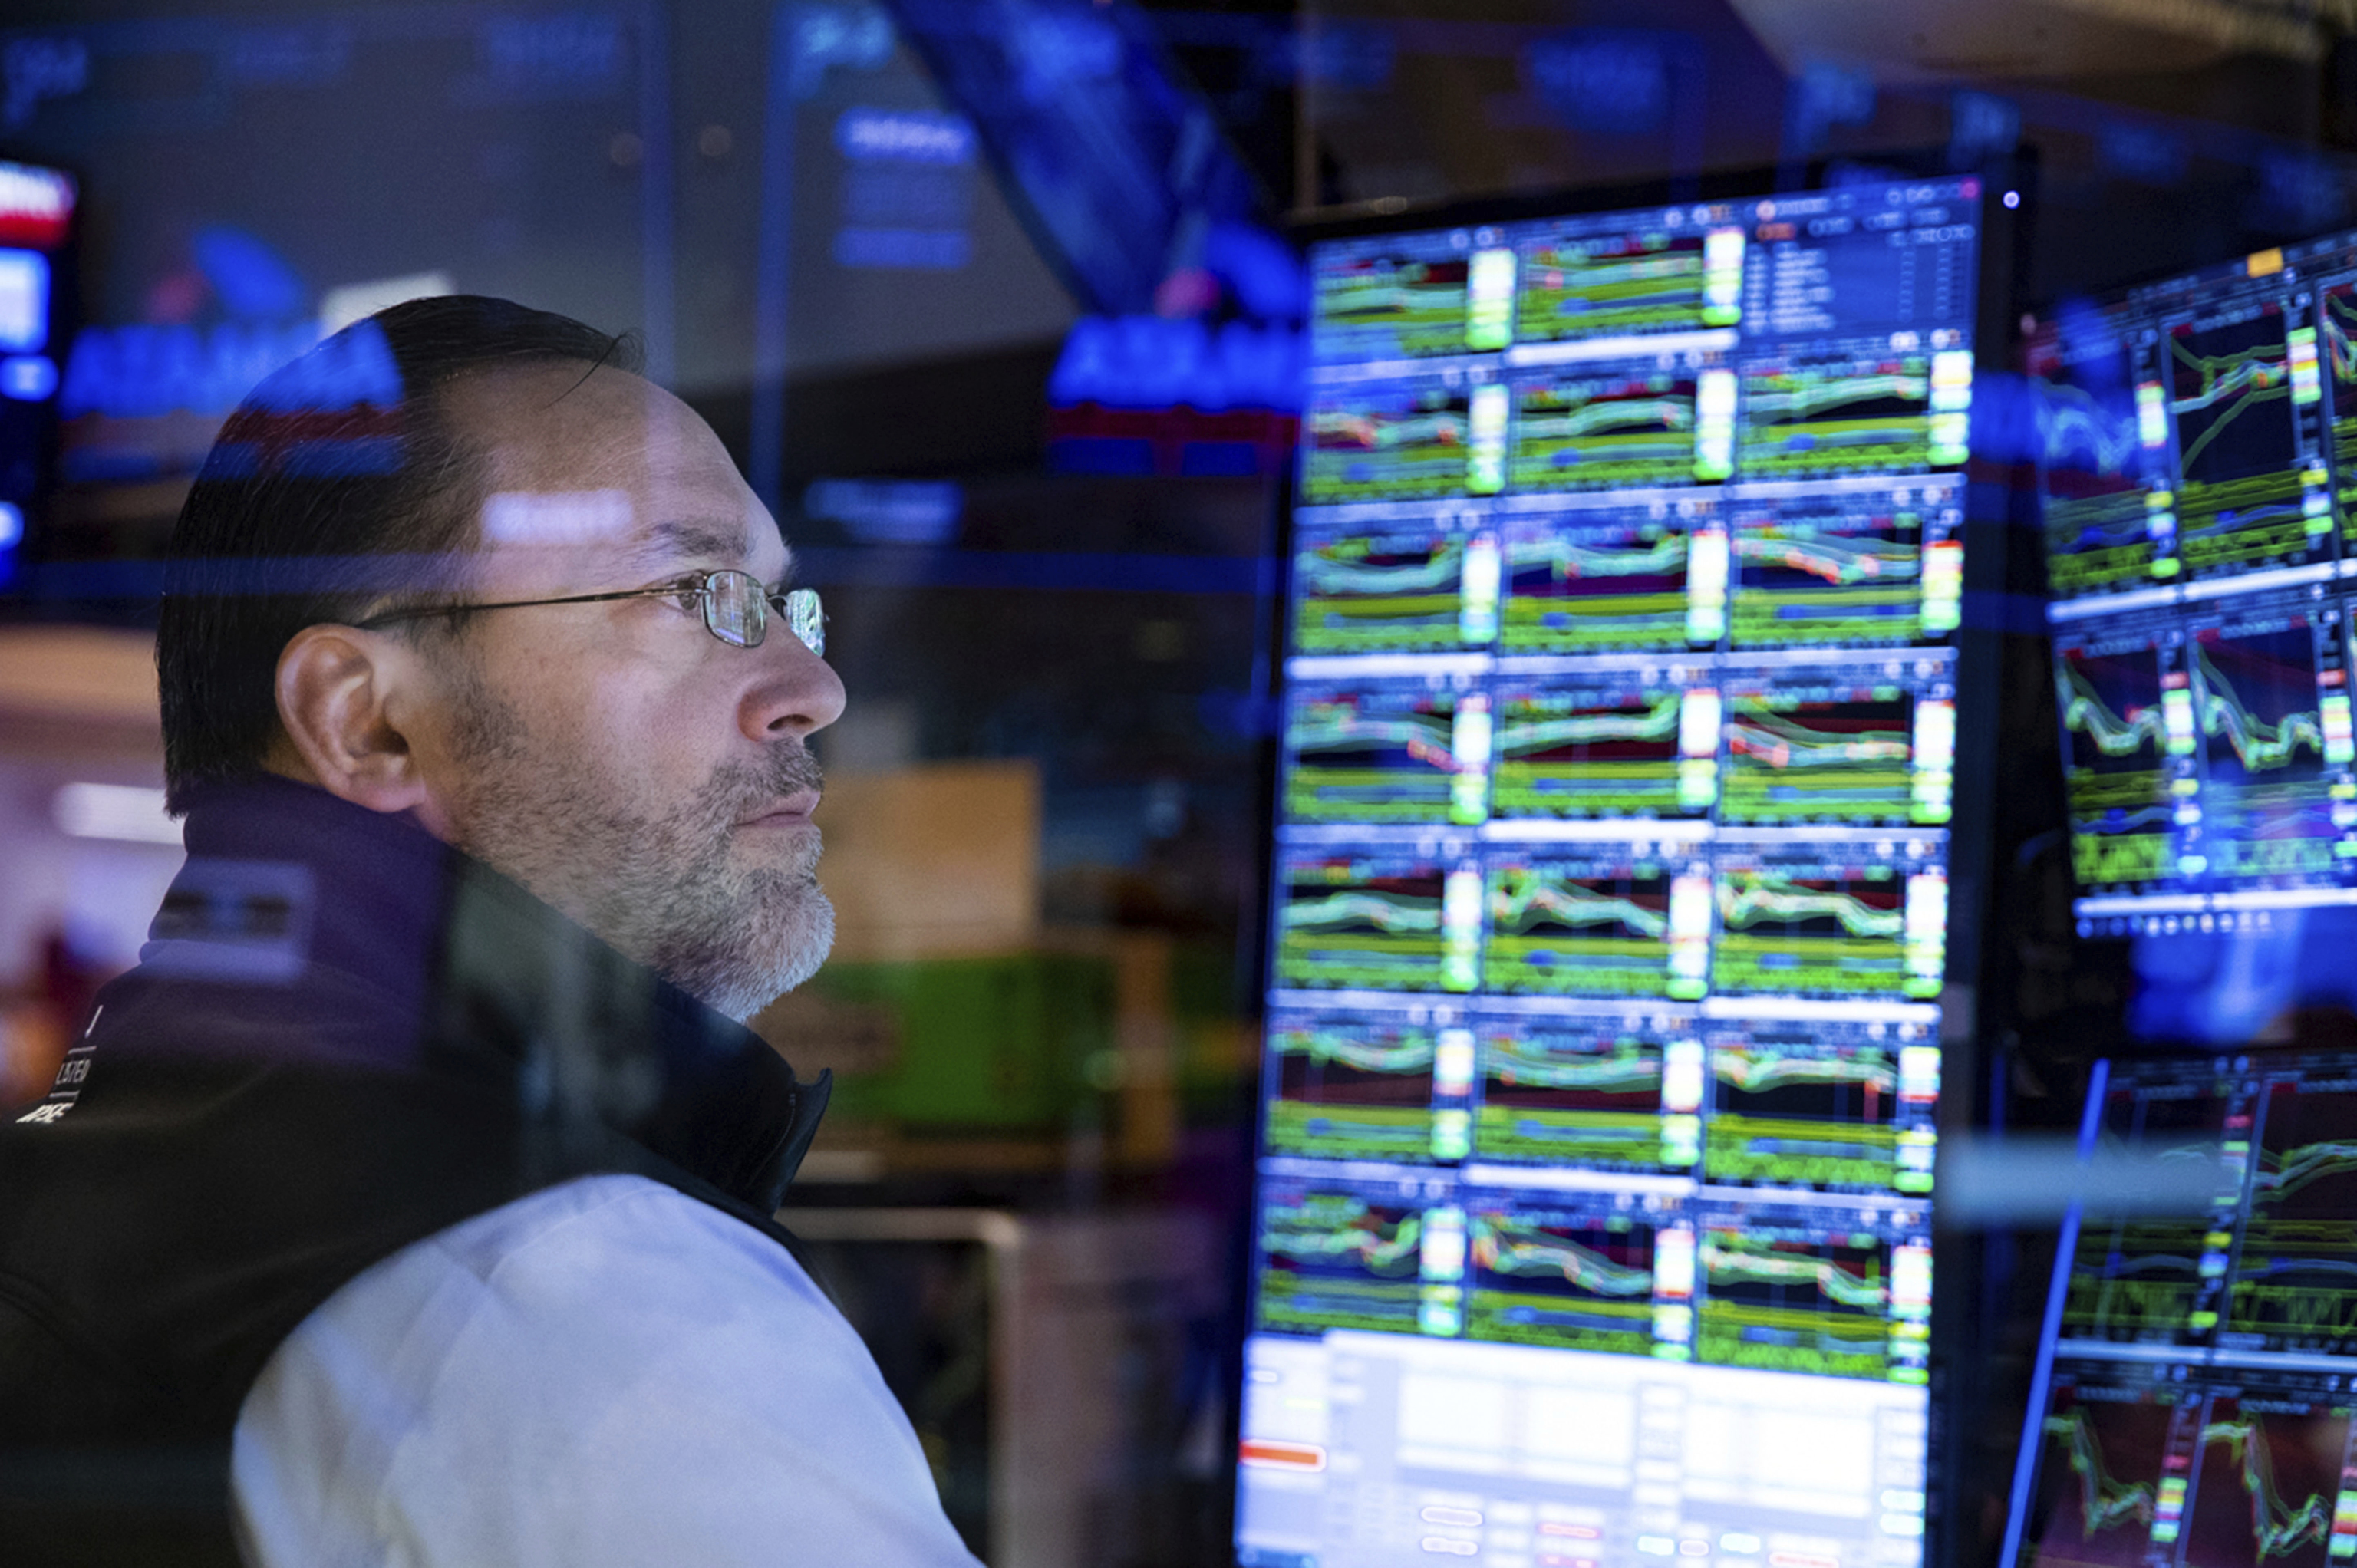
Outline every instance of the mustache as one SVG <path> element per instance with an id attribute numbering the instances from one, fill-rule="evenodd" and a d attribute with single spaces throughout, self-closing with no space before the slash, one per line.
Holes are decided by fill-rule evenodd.
<path id="1" fill-rule="evenodd" d="M 803 791 L 823 793 L 824 779 L 823 768 L 804 745 L 799 741 L 780 745 L 767 754 L 760 764 L 730 764 L 716 776 L 710 795 L 725 819 L 733 821 L 747 810 Z"/>

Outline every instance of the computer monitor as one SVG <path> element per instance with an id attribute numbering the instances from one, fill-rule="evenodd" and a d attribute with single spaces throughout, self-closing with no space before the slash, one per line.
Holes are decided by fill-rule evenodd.
<path id="1" fill-rule="evenodd" d="M 2230 1048 L 2281 1032 L 2299 1010 L 2352 1011 L 2357 971 L 2343 960 L 2357 931 L 2357 742 L 2352 742 L 2347 624 L 2357 560 L 2357 233 L 2263 252 L 2060 314 L 2038 357 L 2046 424 L 2045 505 L 2055 664 L 2082 937 L 2133 939 L 2138 983 L 2130 1031 L 2144 1040 Z"/>
<path id="2" fill-rule="evenodd" d="M 2008 1524 L 2005 1563 L 2223 1568 L 2233 1563 L 2321 1568 L 2357 1558 L 2357 1465 L 2351 1420 L 2357 1398 L 2357 1052 L 2196 1056 L 2172 1054 L 2098 1063 L 2082 1145 L 2207 1171 L 2213 1179 L 2206 1208 L 2068 1219 L 2041 1337 Z"/>
<path id="3" fill-rule="evenodd" d="M 1573 1568 L 1677 1558 L 1749 1568 L 1900 1568 L 1924 1559 L 1933 1377 L 1932 1187 L 1945 986 L 1976 906 L 1986 829 L 1958 825 L 1986 800 L 1993 689 L 1966 607 L 1966 453 L 1990 224 L 2019 199 L 1973 176 L 1950 176 L 1459 221 L 1404 218 L 1315 241 L 1309 385 L 1292 531 L 1251 1316 L 1244 1358 L 1236 1553 L 1248 1568 L 1478 1561 L 1502 1568 Z"/>

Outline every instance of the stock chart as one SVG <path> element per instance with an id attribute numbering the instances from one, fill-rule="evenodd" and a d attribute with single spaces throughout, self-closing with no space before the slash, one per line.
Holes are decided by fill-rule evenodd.
<path id="1" fill-rule="evenodd" d="M 2172 1429 L 2179 1418 L 2169 1388 L 2118 1391 L 2099 1386 L 2086 1391 L 2067 1384 L 2059 1388 L 2042 1423 L 2040 1492 L 2048 1509 L 2035 1530 L 2029 1561 L 2049 1565 L 2084 1564 L 2089 1568 L 2143 1568 L 2151 1546 L 2163 1487 L 2173 1480 L 2181 1499 L 2182 1477 L 2166 1477 Z"/>
<path id="2" fill-rule="evenodd" d="M 1242 1568 L 1415 1558 L 1470 1543 L 1431 1520 L 1541 1519 L 1560 1563 L 1641 1562 L 1709 1541 L 1781 1542 L 1815 1562 L 1910 1568 L 1922 1542 L 1935 1131 L 1966 613 L 1964 435 L 1971 413 L 1980 183 L 1950 177 L 1723 202 L 1349 231 L 1311 243 L 1312 317 L 1282 662 L 1253 1291 L 1236 1520 Z M 1696 1468 L 1693 1484 L 1565 1468 L 1562 1444 L 1621 1444 L 1619 1423 L 1691 1404 L 1791 1446 L 1830 1433 L 1843 1472 L 1809 1498 L 1737 1495 Z M 1835 1496 L 1886 1499 L 1862 1516 Z"/>
<path id="3" fill-rule="evenodd" d="M 1341 500 L 1448 495 L 1472 488 L 1480 477 L 1471 471 L 1475 459 L 1474 396 L 1464 388 L 1408 384 L 1363 390 L 1332 403 L 1313 407 L 1306 422 L 1308 439 L 1302 482 L 1305 494 L 1313 499 Z"/>
<path id="4" fill-rule="evenodd" d="M 1452 1144 L 1434 1109 L 1438 1032 L 1433 1026 L 1357 1015 L 1309 1015 L 1286 1017 L 1271 1025 L 1268 1046 L 1276 1059 L 1278 1091 L 1268 1106 L 1267 1143 L 1273 1150 L 1340 1159 L 1370 1158 L 1419 1162 L 1465 1153 Z"/>
<path id="5" fill-rule="evenodd" d="M 1722 229 L 1715 234 L 1658 231 L 1577 238 L 1538 238 L 1522 252 L 1516 312 L 1516 338 L 1532 342 L 1730 326 L 1740 316 L 1733 284 L 1739 279 L 1743 234 L 1739 229 Z"/>
<path id="6" fill-rule="evenodd" d="M 2324 379 L 2329 388 L 2327 440 L 2333 469 L 2335 507 L 2341 517 L 2340 533 L 2344 551 L 2357 535 L 2357 343 L 2352 343 L 2352 328 L 2357 327 L 2357 281 L 2343 281 L 2320 291 L 2319 333 Z"/>
<path id="7" fill-rule="evenodd" d="M 2326 1568 L 2349 1434 L 2349 1412 L 2345 1405 L 2293 1412 L 2278 1399 L 2233 1397 L 2213 1395 L 2201 1427 L 2198 1480 L 2185 1528 L 2187 1560 L 2193 1562 L 2254 1562 L 2294 1568 Z"/>
<path id="8" fill-rule="evenodd" d="M 1697 451 L 1696 373 L 1658 370 L 1637 374 L 1555 375 L 1523 381 L 1515 386 L 1510 473 L 1512 486 L 1522 491 L 1674 484 L 1727 477 L 1723 463 L 1706 461 Z"/>
<path id="9" fill-rule="evenodd" d="M 1259 1321 L 1265 1326 L 1414 1329 L 1418 1316 L 1420 1260 L 1426 1217 L 1420 1209 L 1398 1204 L 1371 1203 L 1356 1194 L 1305 1188 L 1270 1193 L 1262 1211 L 1258 1245 L 1265 1262 L 1259 1283 Z"/>
<path id="10" fill-rule="evenodd" d="M 1904 645 L 1943 639 L 1956 631 L 1962 614 L 1961 497 L 1951 488 L 1900 489 L 1862 506 L 1850 497 L 1842 504 L 1770 499 L 1735 517 L 1730 532 L 1734 578 L 1729 620 L 1735 648 Z"/>
<path id="11" fill-rule="evenodd" d="M 1936 1050 L 1919 1026 L 1788 1026 L 1720 1032 L 1709 1040 L 1712 1089 L 1705 1173 L 1719 1182 L 1842 1190 L 1929 1191 L 1934 1136 L 1930 1118 L 1937 1090 Z"/>
<path id="12" fill-rule="evenodd" d="M 1494 537 L 1469 533 L 1437 520 L 1415 520 L 1377 529 L 1354 530 L 1303 542 L 1296 556 L 1295 646 L 1305 653 L 1340 654 L 1452 650 L 1493 639 L 1497 609 L 1498 545 Z"/>
<path id="13" fill-rule="evenodd" d="M 2135 349 L 2109 322 L 2082 329 L 2078 339 L 2059 345 L 2043 387 L 2045 413 L 2040 446 L 2043 525 L 2050 582 L 2059 597 L 2133 589 L 2174 577 L 2182 565 L 2175 554 L 2174 498 L 2166 480 L 2152 483 L 2169 441 L 2157 381 L 2144 399 L 2154 417 L 2140 419 Z"/>
<path id="14" fill-rule="evenodd" d="M 2076 878 L 2082 886 L 2109 889 L 2147 886 L 2174 874 L 2170 831 L 2177 809 L 2168 770 L 2169 734 L 2163 702 L 2162 652 L 2154 629 L 2145 627 L 2078 647 L 2058 642 L 2054 664 L 2056 700 L 2066 736 L 2065 779 Z"/>
<path id="15" fill-rule="evenodd" d="M 2190 575 L 2304 561 L 2330 548 L 2329 517 L 2309 518 L 2304 510 L 2304 475 L 2309 465 L 2297 422 L 2286 317 L 2280 309 L 2263 306 L 2238 319 L 2179 323 L 2169 329 L 2165 347 L 2179 467 L 2178 527 L 2181 556 Z"/>
<path id="16" fill-rule="evenodd" d="M 1600 1207 L 1534 1203 L 1473 1212 L 1470 1218 L 1471 1256 L 1467 1333 L 1473 1338 L 1644 1355 L 1653 1351 L 1653 1229 L 1650 1218 Z"/>
<path id="17" fill-rule="evenodd" d="M 1722 856 L 1715 889 L 1720 931 L 1713 954 L 1713 984 L 1722 992 L 1815 995 L 1900 995 L 1921 991 L 1906 952 L 1906 882 L 1891 865 L 1832 863 L 1806 849 L 1761 856 L 1747 866 Z"/>
<path id="18" fill-rule="evenodd" d="M 1495 813 L 1501 818 L 1699 817 L 1716 800 L 1716 760 L 1711 755 L 1695 757 L 1686 742 L 1699 730 L 1716 741 L 1716 712 L 1689 718 L 1697 704 L 1715 708 L 1715 693 L 1693 686 L 1693 671 L 1684 666 L 1618 663 L 1585 666 L 1558 677 L 1498 684 L 1493 691 L 1497 760 L 1494 778 Z"/>
<path id="19" fill-rule="evenodd" d="M 1595 996 L 1691 994 L 1671 965 L 1673 886 L 1680 869 L 1673 857 L 1642 855 L 1613 846 L 1599 851 L 1525 855 L 1493 864 L 1489 881 L 1489 941 L 1483 967 L 1486 988 L 1501 993 L 1554 993 Z"/>
<path id="20" fill-rule="evenodd" d="M 1510 524 L 1506 536 L 1501 648 L 1515 653 L 1591 653 L 1634 648 L 1674 648 L 1717 642 L 1724 630 L 1725 536 L 1708 525 L 1706 512 L 1695 507 L 1680 515 L 1528 520 Z M 1689 574 L 1698 542 L 1716 544 L 1721 590 L 1715 603 L 1689 593 Z"/>
<path id="21" fill-rule="evenodd" d="M 1700 1043 L 1663 1039 L 1661 1031 L 1613 1019 L 1587 1020 L 1510 1015 L 1485 1020 L 1480 1033 L 1480 1109 L 1474 1131 L 1475 1148 L 1481 1159 L 1544 1164 L 1571 1163 L 1599 1169 L 1654 1170 L 1694 1165 L 1699 1132 Z"/>
<path id="22" fill-rule="evenodd" d="M 1698 1255 L 1704 1288 L 1695 1353 L 1704 1362 L 1851 1377 L 1883 1378 L 1890 1368 L 1892 1334 L 1889 1243 L 1872 1234 L 1834 1233 L 1805 1219 L 1750 1214 L 1742 1227 L 1712 1228 L 1699 1238 Z"/>
<path id="23" fill-rule="evenodd" d="M 1472 875 L 1478 894 L 1478 873 L 1460 872 L 1410 853 L 1405 854 L 1308 855 L 1288 859 L 1282 868 L 1283 901 L 1279 909 L 1276 966 L 1282 983 L 1308 988 L 1351 987 L 1417 992 L 1472 989 L 1459 935 L 1448 928 L 1452 880 Z"/>
<path id="24" fill-rule="evenodd" d="M 2072 1254 L 2062 1313 L 2040 1347 L 2052 1391 L 2030 1418 L 2041 1461 L 2033 1489 L 2015 1498 L 2024 1563 L 2298 1563 L 2319 1568 L 2357 1555 L 2357 1493 L 2350 1452 L 2357 1266 L 2351 1241 L 2357 1220 L 2357 1058 L 2309 1051 L 2240 1059 L 2178 1054 L 2113 1064 L 2098 1126 L 2104 1144 L 2208 1174 L 2214 1193 L 2208 1214 L 2089 1220 Z"/>
<path id="25" fill-rule="evenodd" d="M 2340 757 L 2329 768 L 2319 651 L 2341 677 L 2337 629 L 2328 628 L 2324 639 L 2299 616 L 2201 628 L 2190 641 L 2191 676 L 2201 741 L 2203 812 L 2213 875 L 2227 881 L 2329 877 L 2335 872 L 2338 841 L 2331 786 L 2345 776 L 2349 747 L 2345 736 L 2334 747 Z"/>
<path id="26" fill-rule="evenodd" d="M 1731 668 L 1725 672 L 1727 769 L 1722 816 L 1727 822 L 1762 824 L 1811 822 L 1898 823 L 1914 820 L 1944 820 L 1919 808 L 1912 763 L 1918 693 L 1875 664 Z"/>
<path id="27" fill-rule="evenodd" d="M 1489 696 L 1412 679 L 1300 686 L 1296 692 L 1285 732 L 1288 758 L 1285 808 L 1296 822 L 1479 822 L 1486 814 L 1491 746 Z"/>
<path id="28" fill-rule="evenodd" d="M 1428 245 L 1392 249 L 1355 257 L 1318 274 L 1314 309 L 1328 330 L 1329 351 L 1378 360 L 1462 352 L 1467 346 L 1470 258 L 1467 254 Z"/>
<path id="29" fill-rule="evenodd" d="M 2245 1226 L 2236 1255 L 2229 1310 L 2229 1333 L 2263 1337 L 2266 1344 L 2285 1352 L 2357 1351 L 2357 1090 L 2278 1082 L 2266 1100 Z"/>
<path id="30" fill-rule="evenodd" d="M 1909 473 L 1963 459 L 1933 443 L 1932 357 L 1924 354 L 1894 355 L 1872 351 L 1848 356 L 1805 355 L 1754 366 L 1744 373 L 1739 461 L 1746 475 L 1800 478 L 1867 473 Z"/>

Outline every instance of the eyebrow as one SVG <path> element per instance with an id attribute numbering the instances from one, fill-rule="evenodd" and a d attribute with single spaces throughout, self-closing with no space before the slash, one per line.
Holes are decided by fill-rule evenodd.
<path id="1" fill-rule="evenodd" d="M 749 554 L 749 542 L 742 522 L 732 521 L 669 520 L 656 522 L 631 548 L 631 559 L 648 569 L 658 569 L 668 564 L 700 558 L 732 564 L 744 563 Z M 784 565 L 770 586 L 780 587 L 792 584 L 798 566 L 797 556 L 789 545 Z"/>
<path id="2" fill-rule="evenodd" d="M 651 567 L 694 558 L 711 559 L 732 564 L 743 562 L 748 553 L 747 536 L 741 522 L 688 520 L 656 521 L 633 546 L 631 558 Z"/>

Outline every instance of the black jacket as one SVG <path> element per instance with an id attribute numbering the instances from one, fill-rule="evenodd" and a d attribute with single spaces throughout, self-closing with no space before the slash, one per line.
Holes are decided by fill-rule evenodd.
<path id="1" fill-rule="evenodd" d="M 276 1346 L 312 1309 L 363 1269 L 431 1233 L 552 1185 L 587 1174 L 640 1173 L 716 1205 L 791 1245 L 770 1220 L 815 1129 L 828 1081 L 802 1086 L 770 1047 L 576 927 L 513 883 L 417 828 L 274 778 L 211 792 L 188 816 L 188 864 L 171 886 L 138 968 L 105 987 L 48 1100 L 0 1128 L 0 1563 L 230 1563 L 228 1443 L 243 1397 Z"/>

